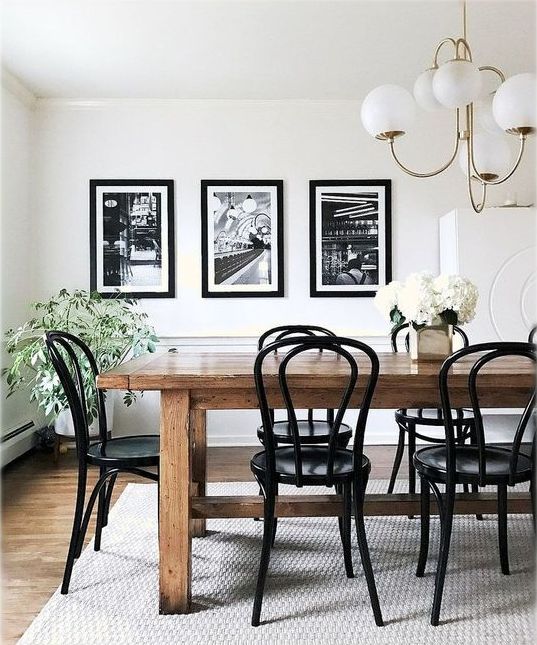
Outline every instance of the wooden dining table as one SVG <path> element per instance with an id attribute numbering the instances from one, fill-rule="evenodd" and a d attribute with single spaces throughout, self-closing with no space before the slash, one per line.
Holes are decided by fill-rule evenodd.
<path id="1" fill-rule="evenodd" d="M 133 359 L 98 377 L 98 387 L 104 389 L 160 391 L 159 573 L 160 614 L 188 613 L 191 603 L 191 537 L 204 537 L 206 518 L 263 517 L 262 497 L 256 496 L 207 496 L 206 488 L 206 410 L 256 409 L 258 405 L 253 376 L 254 352 L 210 352 L 189 350 L 172 353 L 149 354 Z M 380 373 L 371 407 L 381 409 L 439 407 L 438 372 L 440 363 L 416 363 L 405 353 L 379 353 Z M 332 353 L 307 352 L 295 358 L 289 369 L 289 383 L 295 407 L 324 409 L 337 407 L 347 374 L 347 364 Z M 522 358 L 503 358 L 486 367 L 480 377 L 479 389 L 481 406 L 487 408 L 515 408 L 525 405 L 535 384 L 532 366 Z M 342 514 L 342 500 L 338 494 L 278 496 L 276 507 L 276 516 L 337 516 Z M 367 494 L 365 504 L 365 515 L 419 515 L 419 496 L 408 494 Z M 467 514 L 496 512 L 496 500 L 492 493 L 458 493 L 454 512 Z M 470 362 L 460 361 L 450 377 L 453 407 L 468 407 L 467 380 Z M 284 408 L 278 385 L 277 372 L 281 358 L 276 354 L 265 361 L 269 404 L 275 409 Z M 530 513 L 529 494 L 516 491 L 509 496 L 509 513 Z M 359 407 L 367 374 L 367 365 L 359 359 L 360 374 L 349 408 Z"/>

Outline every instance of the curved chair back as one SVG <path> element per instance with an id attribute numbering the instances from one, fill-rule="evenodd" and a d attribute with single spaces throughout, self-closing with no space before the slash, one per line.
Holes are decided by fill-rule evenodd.
<path id="1" fill-rule="evenodd" d="M 51 361 L 63 387 L 66 395 L 73 421 L 77 451 L 79 458 L 85 458 L 90 442 L 88 416 L 89 418 L 89 408 L 86 395 L 94 389 L 97 406 L 96 412 L 99 425 L 99 437 L 101 441 L 105 442 L 107 438 L 107 426 L 103 392 L 96 388 L 95 380 L 99 371 L 94 357 L 91 351 L 84 342 L 77 337 L 66 332 L 56 331 L 50 331 L 45 333 L 45 342 Z M 89 364 L 93 378 L 91 383 L 84 382 L 82 369 L 83 361 Z"/>
<path id="2" fill-rule="evenodd" d="M 354 439 L 353 448 L 355 463 L 361 463 L 362 458 L 365 427 L 379 371 L 379 360 L 374 350 L 362 342 L 347 338 L 334 336 L 320 337 L 303 336 L 279 340 L 266 346 L 258 353 L 254 366 L 254 377 L 265 434 L 264 444 L 267 456 L 267 469 L 270 485 L 275 479 L 275 457 L 276 443 L 267 396 L 266 376 L 263 371 L 264 363 L 268 356 L 283 348 L 287 350 L 284 358 L 277 360 L 278 368 L 277 381 L 287 412 L 293 439 L 293 444 L 296 479 L 294 484 L 299 487 L 303 485 L 302 452 L 295 408 L 289 384 L 293 377 L 288 377 L 288 369 L 293 359 L 310 350 L 322 350 L 326 352 L 332 352 L 346 361 L 348 368 L 348 375 L 342 377 L 342 392 L 335 419 L 330 430 L 326 468 L 326 486 L 332 486 L 334 462 L 337 446 L 338 433 L 359 377 L 359 370 L 363 369 L 349 350 L 353 349 L 358 350 L 365 360 L 364 389 Z M 343 360 L 338 365 L 338 371 L 342 370 Z"/>
<path id="3" fill-rule="evenodd" d="M 528 337 L 528 342 L 530 343 L 534 343 L 535 341 L 535 335 L 537 332 L 537 326 L 534 326 L 530 331 Z"/>
<path id="4" fill-rule="evenodd" d="M 391 343 L 392 351 L 396 353 L 398 352 L 398 337 L 399 333 L 406 329 L 408 329 L 411 323 L 403 323 L 394 328 L 391 334 Z M 453 332 L 458 335 L 462 338 L 463 347 L 469 347 L 469 340 L 467 335 L 462 328 L 454 324 L 453 328 Z M 408 352 L 410 351 L 409 346 L 409 333 L 407 332 L 405 336 L 404 341 L 405 351 Z"/>
<path id="5" fill-rule="evenodd" d="M 262 349 L 268 342 L 274 342 L 290 336 L 326 336 L 335 337 L 334 333 L 326 328 L 314 325 L 281 325 L 268 330 L 261 335 L 258 340 L 258 351 Z M 275 337 L 271 339 L 272 336 L 276 336 Z"/>
<path id="6" fill-rule="evenodd" d="M 262 349 L 268 342 L 272 343 L 285 338 L 300 336 L 307 336 L 312 337 L 317 336 L 326 337 L 336 337 L 335 333 L 323 327 L 315 325 L 283 325 L 272 328 L 263 333 L 258 340 L 258 351 Z M 326 409 L 327 422 L 333 423 L 334 419 L 334 410 Z M 311 422 L 314 420 L 314 409 L 308 409 L 308 421 Z M 272 416 L 274 420 L 274 411 L 272 411 Z"/>
<path id="7" fill-rule="evenodd" d="M 489 342 L 470 346 L 457 351 L 447 358 L 442 365 L 439 375 L 439 383 L 446 435 L 447 457 L 447 475 L 448 483 L 454 482 L 455 473 L 456 433 L 453 421 L 449 382 L 450 370 L 460 361 L 464 361 L 468 365 L 467 357 L 471 357 L 471 367 L 468 375 L 467 388 L 475 420 L 476 445 L 478 450 L 479 472 L 479 485 L 483 487 L 486 483 L 486 450 L 487 444 L 483 424 L 483 420 L 479 397 L 479 376 L 484 367 L 493 361 L 507 357 L 522 357 L 536 364 L 536 348 L 533 344 L 522 342 Z M 511 447 L 512 451 L 509 468 L 509 484 L 514 485 L 519 453 L 524 434 L 534 409 L 535 401 L 535 390 L 532 390 L 517 426 Z M 533 455 L 535 444 L 535 435 L 532 446 Z"/>

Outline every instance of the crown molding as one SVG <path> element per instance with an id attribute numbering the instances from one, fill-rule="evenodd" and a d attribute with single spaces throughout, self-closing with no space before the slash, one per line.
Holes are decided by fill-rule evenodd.
<path id="1" fill-rule="evenodd" d="M 2 87 L 16 97 L 25 105 L 32 110 L 36 108 L 37 102 L 37 97 L 15 76 L 4 67 L 2 65 L 1 73 Z"/>
<path id="2" fill-rule="evenodd" d="M 277 104 L 288 105 L 299 105 L 310 104 L 327 105 L 336 103 L 345 104 L 355 104 L 359 102 L 354 99 L 287 99 L 283 98 L 275 99 L 245 99 L 233 98 L 227 99 L 203 98 L 79 98 L 37 98 L 37 108 L 42 109 L 98 110 L 114 108 L 175 108 L 179 106 L 196 106 L 219 105 L 223 106 L 238 105 L 273 105 Z"/>

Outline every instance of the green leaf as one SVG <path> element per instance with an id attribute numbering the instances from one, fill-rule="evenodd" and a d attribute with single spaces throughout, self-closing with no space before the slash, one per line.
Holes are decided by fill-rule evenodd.
<path id="1" fill-rule="evenodd" d="M 440 313 L 440 317 L 442 321 L 446 324 L 451 325 L 457 325 L 458 320 L 458 316 L 456 312 L 454 310 L 448 309 Z"/>

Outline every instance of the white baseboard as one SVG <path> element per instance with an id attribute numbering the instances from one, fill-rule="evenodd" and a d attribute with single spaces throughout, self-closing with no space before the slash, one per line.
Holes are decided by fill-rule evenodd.
<path id="1" fill-rule="evenodd" d="M 0 447 L 0 464 L 2 468 L 34 447 L 37 441 L 36 428 L 32 427 L 9 440 L 2 443 Z"/>

